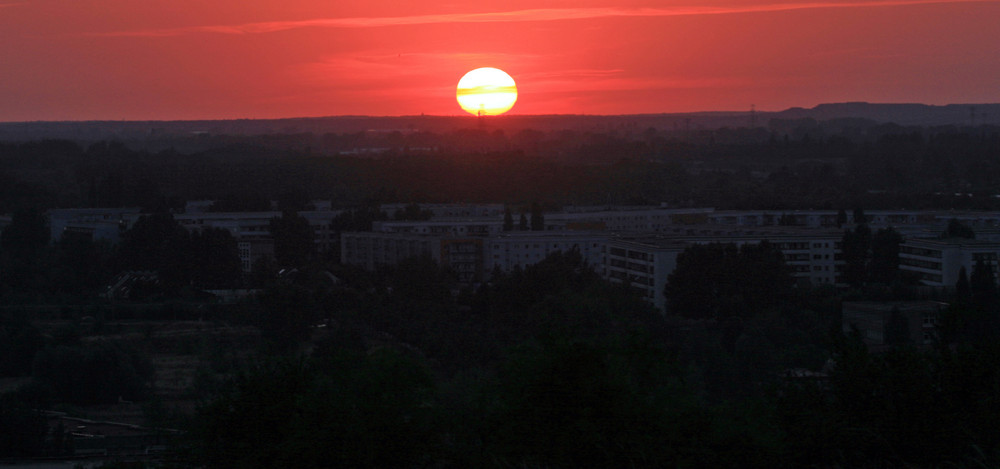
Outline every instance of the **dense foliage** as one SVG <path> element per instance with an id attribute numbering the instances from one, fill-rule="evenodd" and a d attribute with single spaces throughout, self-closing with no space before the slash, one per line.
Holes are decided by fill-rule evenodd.
<path id="1" fill-rule="evenodd" d="M 669 275 L 665 290 L 669 312 L 683 317 L 706 319 L 722 319 L 730 317 L 755 317 L 786 303 L 791 293 L 793 282 L 790 269 L 786 264 L 781 250 L 765 241 L 758 244 L 745 244 L 741 245 L 716 243 L 691 245 L 678 255 L 674 271 Z"/>

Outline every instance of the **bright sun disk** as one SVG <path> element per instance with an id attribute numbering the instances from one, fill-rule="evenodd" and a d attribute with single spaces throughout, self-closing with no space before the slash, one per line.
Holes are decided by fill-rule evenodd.
<path id="1" fill-rule="evenodd" d="M 512 108 L 517 99 L 517 91 L 515 83 L 512 77 L 500 69 L 489 67 L 484 67 L 470 71 L 463 76 L 458 83 L 456 94 L 459 105 L 468 113 L 479 116 L 503 114 Z"/>

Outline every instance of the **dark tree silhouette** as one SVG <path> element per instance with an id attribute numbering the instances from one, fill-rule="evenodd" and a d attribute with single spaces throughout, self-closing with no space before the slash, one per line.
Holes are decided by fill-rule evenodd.
<path id="1" fill-rule="evenodd" d="M 191 279 L 195 286 L 208 289 L 233 288 L 239 285 L 242 277 L 242 266 L 236 241 L 228 231 L 224 229 L 208 228 L 195 233 L 190 238 L 189 254 L 195 262 L 190 266 Z"/>
<path id="2" fill-rule="evenodd" d="M 530 226 L 532 231 L 545 231 L 545 224 L 543 211 L 538 203 L 533 203 L 531 207 L 530 220 Z"/>
<path id="3" fill-rule="evenodd" d="M 284 212 L 281 217 L 273 218 L 270 222 L 270 231 L 274 239 L 275 258 L 279 266 L 286 268 L 299 268 L 303 267 L 314 258 L 316 250 L 313 229 L 306 219 L 293 212 Z"/>
<path id="4" fill-rule="evenodd" d="M 869 226 L 863 223 L 857 225 L 853 231 L 846 229 L 842 242 L 842 254 L 845 262 L 843 278 L 850 286 L 860 287 L 867 281 L 871 257 L 871 241 L 872 235 Z"/>
<path id="5" fill-rule="evenodd" d="M 893 228 L 889 227 L 878 230 L 874 235 L 871 240 L 870 280 L 875 283 L 890 284 L 897 280 L 899 275 L 899 247 L 903 237 Z"/>
<path id="6" fill-rule="evenodd" d="M 853 224 L 867 224 L 868 220 L 864 212 L 863 208 L 857 206 L 853 211 Z"/>
<path id="7" fill-rule="evenodd" d="M 848 217 L 846 211 L 842 208 L 838 210 L 837 217 L 836 221 L 838 228 L 841 227 L 848 222 Z"/>
<path id="8" fill-rule="evenodd" d="M 942 238 L 956 238 L 975 239 L 975 232 L 968 226 L 956 219 L 952 218 L 949 221 L 947 228 L 942 234 Z"/>
<path id="9" fill-rule="evenodd" d="M 690 246 L 678 255 L 676 269 L 669 275 L 665 289 L 668 305 L 668 312 L 686 317 L 701 318 L 751 317 L 779 304 L 789 296 L 792 285 L 792 278 L 781 251 L 771 244 L 765 242 L 758 244 L 748 244 L 739 249 L 733 244 L 698 244 Z"/>
<path id="10" fill-rule="evenodd" d="M 23 209 L 15 212 L 12 216 L 10 224 L 5 228 L 0 236 L 0 280 L 16 290 L 27 291 L 41 287 L 42 274 L 40 262 L 49 241 L 49 232 L 44 214 L 38 210 L 32 209 Z"/>
<path id="11" fill-rule="evenodd" d="M 910 327 L 907 319 L 897 307 L 893 307 L 885 325 L 884 338 L 885 345 L 895 346 L 897 347 L 906 345 L 910 343 L 912 339 L 910 336 Z"/>
<path id="12" fill-rule="evenodd" d="M 971 303 L 972 299 L 972 292 L 967 272 L 964 266 L 959 269 L 958 279 L 955 286 L 955 293 L 953 303 L 961 305 L 967 305 Z"/>
<path id="13" fill-rule="evenodd" d="M 978 310 L 982 312 L 991 312 L 996 308 L 997 300 L 997 284 L 992 265 L 982 259 L 978 259 L 974 267 L 973 272 L 969 279 L 973 303 Z"/>

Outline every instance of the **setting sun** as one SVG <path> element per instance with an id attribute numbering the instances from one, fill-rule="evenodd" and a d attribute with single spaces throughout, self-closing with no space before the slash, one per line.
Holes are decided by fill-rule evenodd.
<path id="1" fill-rule="evenodd" d="M 490 67 L 485 67 L 473 70 L 465 74 L 458 83 L 456 95 L 459 105 L 468 113 L 479 116 L 503 114 L 512 108 L 517 99 L 517 90 L 514 81 L 511 76 L 499 69 Z"/>

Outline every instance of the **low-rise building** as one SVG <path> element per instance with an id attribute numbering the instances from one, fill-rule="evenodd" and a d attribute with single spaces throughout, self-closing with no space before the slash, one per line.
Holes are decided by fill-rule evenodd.
<path id="1" fill-rule="evenodd" d="M 139 218 L 140 208 L 74 208 L 72 209 L 53 209 L 48 212 L 50 235 L 51 241 L 58 241 L 64 233 L 72 233 L 85 236 L 95 241 L 104 240 L 113 243 L 119 242 L 122 234 Z"/>

